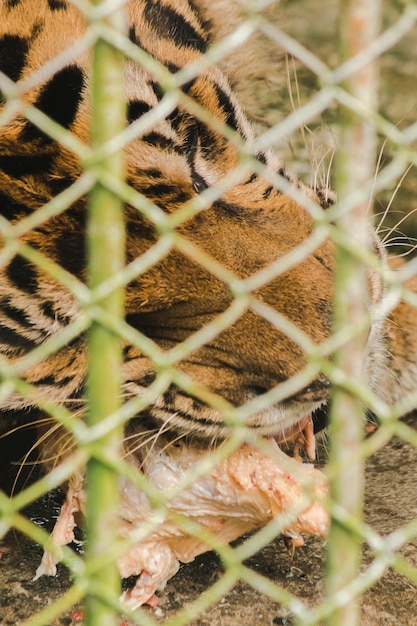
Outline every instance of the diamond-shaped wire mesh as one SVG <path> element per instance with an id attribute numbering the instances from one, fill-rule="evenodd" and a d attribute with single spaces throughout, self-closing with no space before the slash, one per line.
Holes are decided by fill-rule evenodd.
<path id="1" fill-rule="evenodd" d="M 101 1 L 13 0 L 1 5 L 0 81 L 3 103 L 0 113 L 1 291 L 0 425 L 4 444 L 4 492 L 0 490 L 0 531 L 5 543 L 0 556 L 13 573 L 14 543 L 46 550 L 35 582 L 19 578 L 6 588 L 0 603 L 1 622 L 35 626 L 82 622 L 89 624 L 283 624 L 340 626 L 350 624 L 412 623 L 417 578 L 415 484 L 409 477 L 397 505 L 408 509 L 394 521 L 368 511 L 370 491 L 383 510 L 386 490 L 401 491 L 402 467 L 394 467 L 387 486 L 383 460 L 388 443 L 388 469 L 399 449 L 408 467 L 416 462 L 417 437 L 410 414 L 417 403 L 416 264 L 413 255 L 413 193 L 406 198 L 408 220 L 396 217 L 395 208 L 417 157 L 412 103 L 399 115 L 390 109 L 391 87 L 384 74 L 390 63 L 411 64 L 417 10 L 413 2 L 390 8 L 373 1 L 317 2 L 176 2 L 168 0 Z M 62 494 L 67 494 L 52 536 L 42 516 Z M 330 424 L 315 461 L 312 429 L 330 416 Z M 224 68 L 257 129 L 255 136 L 217 64 Z M 276 161 L 277 150 L 308 183 L 307 188 Z M 301 534 L 325 535 L 325 507 L 332 520 L 328 540 L 309 536 L 301 549 Z M 86 530 L 86 542 L 73 534 L 73 515 Z M 397 604 L 382 589 L 386 579 L 400 595 Z M 33 607 L 17 601 L 19 593 L 33 596 Z M 207 554 L 177 572 L 180 563 Z M 388 264 L 384 249 L 397 255 Z M 217 34 L 207 48 L 207 31 Z M 308 464 L 318 462 L 323 474 Z"/>

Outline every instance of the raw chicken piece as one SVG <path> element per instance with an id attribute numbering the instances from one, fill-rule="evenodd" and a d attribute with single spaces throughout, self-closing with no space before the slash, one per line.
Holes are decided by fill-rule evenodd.
<path id="1" fill-rule="evenodd" d="M 85 495 L 83 487 L 84 481 L 84 476 L 79 472 L 71 477 L 68 484 L 65 501 L 61 508 L 60 514 L 54 526 L 50 539 L 50 548 L 45 549 L 41 562 L 35 574 L 34 581 L 43 575 L 56 576 L 56 564 L 61 560 L 62 556 L 61 546 L 71 543 L 76 541 L 73 529 L 77 526 L 75 516 L 78 512 L 85 513 Z"/>
<path id="2" fill-rule="evenodd" d="M 174 519 L 176 513 L 182 514 L 214 535 L 218 544 L 228 543 L 250 530 L 264 525 L 276 517 L 282 520 L 281 531 L 297 545 L 302 543 L 301 533 L 324 536 L 328 527 L 328 515 L 321 501 L 327 497 L 327 485 L 323 474 L 310 465 L 304 465 L 286 455 L 276 445 L 270 458 L 254 447 L 244 444 L 210 471 L 167 501 L 166 511 L 153 511 L 148 497 L 139 487 L 123 477 L 120 482 L 119 537 L 135 540 L 117 562 L 122 578 L 140 575 L 133 588 L 123 593 L 122 600 L 133 609 L 147 603 L 156 606 L 155 590 L 163 588 L 167 580 L 178 571 L 179 562 L 189 562 L 199 554 L 211 549 L 210 545 L 186 532 Z M 176 443 L 159 450 L 151 449 L 140 459 L 131 454 L 129 461 L 146 475 L 156 490 L 163 493 L 171 490 L 210 452 Z M 75 524 L 73 516 L 83 502 L 78 478 L 69 487 L 66 500 L 53 533 L 54 542 L 62 546 L 70 539 Z M 36 575 L 55 574 L 56 557 L 46 551 Z M 144 526 L 156 517 L 158 521 L 146 535 Z M 139 541 L 136 534 L 142 532 Z"/>

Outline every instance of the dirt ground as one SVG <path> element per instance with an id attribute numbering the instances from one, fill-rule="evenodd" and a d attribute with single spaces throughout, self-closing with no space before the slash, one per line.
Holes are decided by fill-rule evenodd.
<path id="1" fill-rule="evenodd" d="M 395 437 L 381 450 L 368 460 L 366 475 L 366 521 L 372 528 L 385 535 L 415 519 L 417 512 L 417 450 Z M 65 567 L 60 566 L 56 578 L 43 577 L 34 583 L 32 579 L 41 557 L 41 549 L 16 532 L 10 532 L 0 544 L 0 625 L 5 626 L 30 625 L 30 616 L 34 616 L 40 609 L 62 594 L 71 584 Z M 292 565 L 281 537 L 246 561 L 253 570 L 264 575 L 312 606 L 316 605 L 322 598 L 325 557 L 325 544 L 320 540 L 308 538 L 304 547 L 297 549 Z M 229 592 L 198 618 L 189 622 L 190 626 L 289 626 L 293 623 L 290 612 L 268 596 L 263 595 L 245 583 L 239 582 Z M 417 626 L 417 585 L 396 571 L 388 570 L 374 587 L 366 592 L 362 599 L 362 626 Z M 220 577 L 223 570 L 219 559 L 214 553 L 206 553 L 192 563 L 182 566 L 179 572 L 160 594 L 160 602 L 158 610 L 148 609 L 158 623 L 162 624 L 178 610 L 207 590 Z M 57 512 L 57 500 L 49 498 L 29 508 L 30 517 L 45 527 L 50 527 Z M 80 607 L 76 606 L 51 624 L 44 626 L 69 626 L 83 623 Z M 410 565 L 417 567 L 417 537 L 402 547 L 400 553 Z M 365 545 L 363 568 L 373 560 L 370 550 Z M 407 417 L 408 424 L 417 428 L 417 415 Z"/>

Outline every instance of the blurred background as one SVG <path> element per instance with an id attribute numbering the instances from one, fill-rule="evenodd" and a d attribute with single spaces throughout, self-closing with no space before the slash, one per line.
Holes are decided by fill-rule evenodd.
<path id="1" fill-rule="evenodd" d="M 244 98 L 245 104 L 249 102 L 250 113 L 260 131 L 284 119 L 291 111 L 307 103 L 311 97 L 320 90 L 319 80 L 315 74 L 296 59 L 282 53 L 269 41 L 265 41 L 266 48 L 270 47 L 267 85 L 261 80 L 251 84 L 254 106 L 247 93 Z M 268 20 L 290 35 L 333 69 L 339 65 L 338 43 L 339 39 L 338 24 L 340 0 L 328 0 L 324 3 L 318 0 L 283 0 L 271 4 L 267 10 Z M 415 24 L 398 43 L 380 57 L 379 113 L 400 129 L 404 129 L 417 121 L 417 28 Z M 320 186 L 331 180 L 332 164 L 338 133 L 338 112 L 336 103 L 319 117 L 275 147 L 288 168 L 298 174 L 303 181 L 313 186 L 316 180 Z M 375 223 L 380 226 L 381 238 L 385 237 L 395 253 L 416 254 L 414 247 L 417 243 L 417 173 L 414 165 L 396 182 L 375 197 Z M 406 3 L 386 0 L 383 4 L 382 30 L 394 25 L 404 12 Z M 397 147 L 380 135 L 378 145 L 378 170 L 390 163 Z"/>

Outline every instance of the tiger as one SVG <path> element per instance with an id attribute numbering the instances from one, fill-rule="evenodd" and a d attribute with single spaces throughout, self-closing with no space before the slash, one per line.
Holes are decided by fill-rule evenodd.
<path id="1" fill-rule="evenodd" d="M 23 86 L 21 101 L 38 109 L 86 145 L 90 144 L 91 90 L 90 51 L 73 46 L 87 34 L 88 21 L 75 4 L 67 0 L 4 0 L 0 5 L 0 72 L 2 93 L 0 143 L 0 202 L 3 228 L 21 223 L 74 185 L 84 170 L 77 154 L 49 136 L 24 114 L 24 107 L 14 107 L 13 85 Z M 125 149 L 126 181 L 137 193 L 170 215 L 228 177 L 240 165 L 238 142 L 250 151 L 255 139 L 252 123 L 237 98 L 224 66 L 204 64 L 199 74 L 180 87 L 183 94 L 234 134 L 236 142 L 179 102 L 149 129 L 136 135 Z M 316 223 L 308 206 L 312 205 L 324 212 L 334 203 L 333 194 L 326 188 L 310 188 L 289 172 L 269 149 L 254 153 L 254 166 L 201 210 L 177 227 L 178 233 L 237 279 L 245 280 L 292 253 L 313 234 Z M 297 340 L 249 306 L 233 323 L 181 359 L 174 367 L 208 392 L 237 408 L 298 375 L 307 365 L 306 352 Z M 228 283 L 175 247 L 144 273 L 131 279 L 125 290 L 125 321 L 163 350 L 170 350 L 227 311 L 234 299 Z M 30 351 L 64 332 L 80 315 L 80 304 L 73 292 L 52 274 L 5 244 L 0 279 L 0 348 L 2 365 L 18 364 Z M 197 63 L 220 36 L 220 25 L 235 17 L 233 3 L 186 0 L 132 0 L 128 2 L 129 40 L 173 75 L 191 63 Z M 87 368 L 87 339 L 83 331 L 47 357 L 28 366 L 19 377 L 37 393 L 24 394 L 17 385 L 1 395 L 0 432 L 7 433 L 26 423 L 39 424 L 39 453 L 48 469 L 48 459 L 69 448 L 61 439 L 44 437 L 44 424 L 54 420 L 42 408 L 47 401 L 65 407 L 77 419 L 84 418 Z M 336 245 L 329 237 L 298 261 L 253 291 L 254 298 L 302 331 L 315 346 L 324 343 L 332 334 Z M 369 310 L 372 321 L 364 357 L 364 379 L 387 402 L 395 402 L 415 387 L 417 344 L 412 307 L 404 300 L 386 316 L 373 315 L 383 301 L 386 289 L 381 271 L 369 269 Z M 137 431 L 214 443 L 228 438 L 233 430 L 220 409 L 173 383 L 132 420 Z M 76 196 L 66 211 L 54 212 L 20 233 L 19 240 L 60 267 L 82 284 L 86 282 L 86 232 L 87 196 Z M 303 425 L 305 418 L 327 405 L 331 386 L 327 376 L 321 371 L 284 399 L 242 418 L 242 423 L 258 435 L 286 441 Z M 125 58 L 126 119 L 129 126 L 149 115 L 164 98 L 164 91 L 156 77 L 132 58 Z M 158 376 L 152 360 L 136 346 L 123 339 L 123 400 L 143 396 Z M 156 226 L 135 207 L 125 203 L 126 266 L 148 252 L 159 241 Z M 374 253 L 382 267 L 387 255 L 374 233 Z M 408 288 L 417 289 L 412 278 Z"/>

